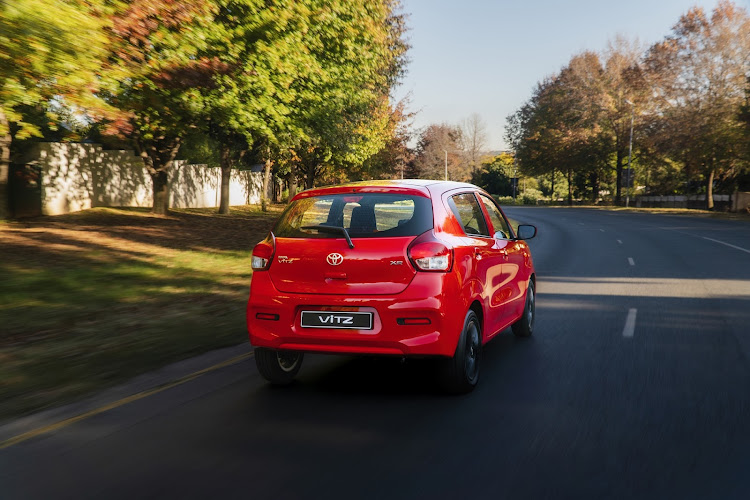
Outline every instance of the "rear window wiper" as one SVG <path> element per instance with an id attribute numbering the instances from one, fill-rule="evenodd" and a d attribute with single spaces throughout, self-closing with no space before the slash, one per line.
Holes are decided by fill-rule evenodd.
<path id="1" fill-rule="evenodd" d="M 339 226 L 317 225 L 309 225 L 307 226 L 302 226 L 301 229 L 312 229 L 327 233 L 336 234 L 343 234 L 348 244 L 350 249 L 354 249 L 354 245 L 347 230 L 343 227 Z"/>

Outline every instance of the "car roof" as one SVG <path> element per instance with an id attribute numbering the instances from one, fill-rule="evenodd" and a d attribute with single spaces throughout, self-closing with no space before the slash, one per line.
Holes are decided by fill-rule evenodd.
<path id="1" fill-rule="evenodd" d="M 357 192 L 378 193 L 401 193 L 427 197 L 458 188 L 466 188 L 479 189 L 473 184 L 458 182 L 422 179 L 398 179 L 394 180 L 373 180 L 352 182 L 310 189 L 297 194 L 293 200 L 328 194 L 337 194 Z"/>

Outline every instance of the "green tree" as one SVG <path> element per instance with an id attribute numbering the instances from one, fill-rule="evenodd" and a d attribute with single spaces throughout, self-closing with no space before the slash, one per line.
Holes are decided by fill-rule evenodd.
<path id="1" fill-rule="evenodd" d="M 99 85 L 98 74 L 106 53 L 106 38 L 103 30 L 108 20 L 99 3 L 73 0 L 0 1 L 0 218 L 8 216 L 8 172 L 13 138 L 23 138 L 42 135 L 39 125 L 25 116 L 24 109 L 41 109 L 54 113 L 49 104 L 53 97 L 57 102 L 84 107 L 99 107 L 94 94 Z"/>
<path id="2" fill-rule="evenodd" d="M 390 111 L 389 92 L 403 74 L 407 45 L 404 40 L 405 26 L 404 16 L 398 13 L 399 3 L 394 0 L 361 3 L 342 0 L 311 0 L 312 20 L 306 38 L 306 45 L 319 64 L 320 70 L 312 84 L 313 91 L 302 93 L 295 106 L 294 117 L 301 125 L 302 135 L 289 141 L 288 146 L 294 149 L 299 160 L 295 167 L 297 175 L 304 179 L 306 187 L 312 187 L 318 176 L 332 169 L 349 169 L 358 166 L 383 148 L 390 138 L 389 115 Z M 309 82 L 297 82 L 309 87 Z"/>
<path id="3" fill-rule="evenodd" d="M 219 213 L 229 213 L 229 185 L 232 170 L 248 151 L 261 145 L 277 144 L 286 137 L 300 136 L 303 132 L 293 113 L 294 103 L 308 93 L 315 92 L 315 83 L 322 68 L 306 45 L 312 22 L 311 2 L 297 2 L 254 0 L 218 0 L 216 13 L 201 57 L 221 62 L 228 70 L 213 76 L 212 85 L 199 87 L 201 126 L 216 142 L 220 150 L 222 179 Z M 266 177 L 263 195 L 268 191 Z"/>
<path id="4" fill-rule="evenodd" d="M 128 139 L 144 162 L 153 184 L 153 213 L 163 214 L 168 211 L 168 188 L 169 171 L 186 134 L 195 128 L 201 111 L 198 88 L 214 85 L 215 76 L 230 70 L 222 61 L 200 56 L 208 38 L 207 33 L 216 28 L 212 22 L 217 7 L 213 4 L 201 1 L 186 3 L 169 0 L 136 0 L 122 7 L 114 14 L 110 37 L 110 71 L 106 72 L 108 91 L 104 95 L 108 102 L 120 111 L 118 118 L 109 124 L 108 131 Z"/>
<path id="5" fill-rule="evenodd" d="M 514 156 L 508 153 L 501 153 L 501 154 L 482 162 L 479 168 L 475 170 L 472 176 L 472 182 L 494 195 L 503 196 L 513 196 L 512 179 L 515 173 Z"/>

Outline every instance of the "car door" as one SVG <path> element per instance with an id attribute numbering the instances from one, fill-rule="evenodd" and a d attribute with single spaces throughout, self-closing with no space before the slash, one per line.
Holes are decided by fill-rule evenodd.
<path id="1" fill-rule="evenodd" d="M 506 279 L 502 275 L 502 267 L 504 256 L 496 244 L 496 240 L 491 236 L 491 230 L 485 215 L 474 192 L 465 192 L 449 196 L 448 204 L 461 225 L 466 235 L 464 240 L 471 253 L 471 270 L 469 278 L 480 291 L 484 303 L 485 321 L 483 332 L 484 337 L 488 338 L 497 332 L 501 326 L 503 319 L 499 313 L 501 287 Z"/>
<path id="2" fill-rule="evenodd" d="M 502 256 L 502 282 L 498 284 L 499 292 L 493 297 L 496 302 L 493 307 L 499 315 L 502 323 L 508 323 L 519 317 L 523 309 L 528 273 L 527 269 L 528 251 L 526 245 L 523 241 L 513 239 L 514 235 L 507 220 L 502 212 L 492 199 L 479 192 L 479 198 L 487 213 L 488 219 L 491 224 L 495 247 Z"/>

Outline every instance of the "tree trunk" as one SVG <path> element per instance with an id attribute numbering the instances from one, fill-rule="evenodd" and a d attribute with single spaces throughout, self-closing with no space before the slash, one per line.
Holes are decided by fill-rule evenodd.
<path id="1" fill-rule="evenodd" d="M 598 201 L 600 188 L 599 173 L 595 171 L 590 173 L 590 181 L 592 189 L 592 201 L 595 205 Z"/>
<path id="2" fill-rule="evenodd" d="M 281 199 L 282 187 L 283 187 L 281 181 L 278 177 L 274 177 L 274 181 L 273 198 L 274 203 L 280 203 Z"/>
<path id="3" fill-rule="evenodd" d="M 569 206 L 573 206 L 572 187 L 572 169 L 569 168 L 567 171 L 568 189 L 568 196 L 567 201 Z"/>
<path id="4" fill-rule="evenodd" d="M 713 183 L 715 175 L 715 169 L 711 168 L 708 178 L 707 183 L 706 207 L 709 211 L 714 209 L 713 191 Z"/>
<path id="5" fill-rule="evenodd" d="M 143 160 L 144 165 L 152 180 L 153 188 L 153 198 L 152 213 L 156 214 L 165 215 L 169 212 L 169 194 L 168 189 L 169 171 L 181 145 L 181 138 L 172 138 L 168 140 L 152 142 L 144 141 L 139 137 L 133 140 L 133 145 L 137 154 Z"/>
<path id="6" fill-rule="evenodd" d="M 169 206 L 168 185 L 168 175 L 166 167 L 150 174 L 153 185 L 153 204 L 152 211 L 154 214 L 165 215 L 168 213 Z"/>
<path id="7" fill-rule="evenodd" d="M 0 220 L 10 218 L 9 181 L 10 151 L 12 140 L 8 121 L 4 113 L 0 109 L 0 130 L 5 130 L 0 137 Z"/>
<path id="8" fill-rule="evenodd" d="M 616 155 L 616 189 L 615 204 L 618 205 L 621 203 L 621 185 L 622 181 L 623 167 L 624 155 L 622 151 L 618 148 Z"/>
<path id="9" fill-rule="evenodd" d="M 271 173 L 271 169 L 272 163 L 269 157 L 265 160 L 265 165 L 261 198 L 262 211 L 267 211 L 267 201 L 268 191 Z"/>
<path id="10" fill-rule="evenodd" d="M 556 201 L 555 192 L 555 182 L 556 170 L 554 169 L 552 170 L 551 185 L 551 197 L 553 201 Z"/>
<path id="11" fill-rule="evenodd" d="M 232 161 L 231 160 L 231 151 L 230 147 L 222 144 L 220 154 L 221 183 L 220 190 L 220 197 L 219 214 L 229 215 L 229 206 L 230 188 Z"/>
<path id="12" fill-rule="evenodd" d="M 306 166 L 305 185 L 306 189 L 310 189 L 314 186 L 316 167 L 314 161 L 310 161 Z"/>
<path id="13" fill-rule="evenodd" d="M 288 187 L 288 198 L 286 201 L 288 202 L 296 195 L 297 191 L 297 178 L 295 173 L 291 172 L 288 177 L 287 183 Z"/>

